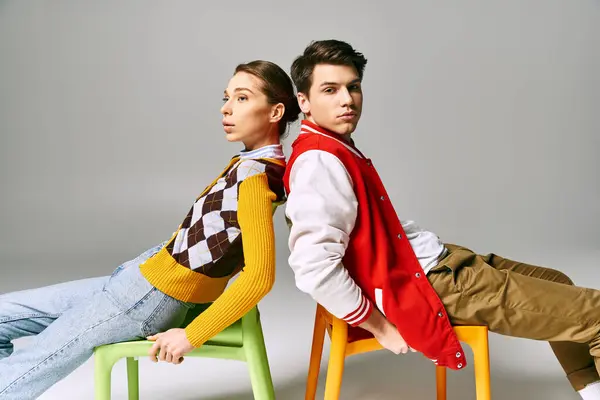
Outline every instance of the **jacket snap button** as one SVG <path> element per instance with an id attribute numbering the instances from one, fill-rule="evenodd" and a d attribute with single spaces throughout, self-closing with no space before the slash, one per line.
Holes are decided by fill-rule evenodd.
<path id="1" fill-rule="evenodd" d="M 440 311 L 437 315 L 439 316 L 437 317 L 443 317 L 443 313 L 441 312 Z"/>
<path id="2" fill-rule="evenodd" d="M 461 355 L 461 353 L 459 352 L 458 353 L 457 351 L 456 356 L 458 359 Z"/>
<path id="3" fill-rule="evenodd" d="M 463 364 L 462 366 L 462 363 L 459 363 L 457 366 L 459 369 L 462 368 Z"/>
<path id="4" fill-rule="evenodd" d="M 381 196 L 380 199 L 381 200 L 385 200 L 385 196 Z"/>
<path id="5" fill-rule="evenodd" d="M 421 273 L 418 272 L 414 275 L 418 278 L 420 278 L 421 277 Z"/>
<path id="6" fill-rule="evenodd" d="M 398 239 L 401 239 L 403 237 L 401 236 L 403 235 L 399 234 L 397 235 Z"/>

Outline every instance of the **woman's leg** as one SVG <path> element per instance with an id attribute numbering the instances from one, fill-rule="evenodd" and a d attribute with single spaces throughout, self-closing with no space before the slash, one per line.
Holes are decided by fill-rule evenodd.
<path id="1" fill-rule="evenodd" d="M 144 279 L 137 266 L 131 266 L 110 278 L 104 288 L 67 310 L 35 337 L 30 345 L 23 349 L 17 349 L 11 356 L 0 361 L 0 400 L 18 400 L 36 398 L 58 381 L 64 378 L 87 360 L 92 354 L 95 347 L 105 344 L 135 339 L 176 326 L 181 325 L 189 306 L 170 297 L 157 290 Z"/>
<path id="2" fill-rule="evenodd" d="M 39 334 L 66 311 L 75 305 L 89 300 L 95 294 L 101 291 L 109 277 L 101 277 L 97 278 L 85 279 L 53 285 L 35 289 L 21 291 L 0 295 L 0 359 L 10 356 L 13 351 L 12 341 L 21 337 Z"/>

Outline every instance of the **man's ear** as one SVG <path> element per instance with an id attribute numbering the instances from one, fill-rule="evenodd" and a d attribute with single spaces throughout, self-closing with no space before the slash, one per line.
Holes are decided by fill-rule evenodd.
<path id="1" fill-rule="evenodd" d="M 285 107 L 283 103 L 278 103 L 272 107 L 270 119 L 271 124 L 272 123 L 279 122 L 283 117 L 285 113 Z"/>
<path id="2" fill-rule="evenodd" d="M 310 101 L 308 100 L 308 96 L 301 92 L 298 92 L 297 95 L 298 103 L 301 110 L 304 114 L 306 114 L 310 113 Z"/>

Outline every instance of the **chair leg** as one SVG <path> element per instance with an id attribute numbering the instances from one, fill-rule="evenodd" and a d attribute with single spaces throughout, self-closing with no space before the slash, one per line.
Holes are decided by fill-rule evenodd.
<path id="1" fill-rule="evenodd" d="M 330 356 L 328 366 L 325 390 L 325 400 L 338 400 L 340 396 L 343 376 L 346 350 L 348 335 L 348 325 L 344 322 L 340 320 L 334 319 L 332 328 Z"/>
<path id="2" fill-rule="evenodd" d="M 128 357 L 126 360 L 127 366 L 128 390 L 128 400 L 139 400 L 139 367 L 138 360 L 132 357 Z"/>
<path id="3" fill-rule="evenodd" d="M 106 353 L 100 349 L 95 351 L 94 356 L 94 364 L 95 362 L 94 370 L 95 400 L 111 400 L 111 374 L 114 363 Z"/>
<path id="4" fill-rule="evenodd" d="M 243 345 L 249 371 L 254 398 L 257 400 L 275 400 L 275 393 L 266 350 L 262 328 L 257 308 L 252 309 L 242 320 L 243 328 Z"/>
<path id="5" fill-rule="evenodd" d="M 311 351 L 305 396 L 305 400 L 315 400 L 319 375 L 326 329 L 325 321 L 320 311 L 320 305 L 317 305 Z"/>
<path id="6" fill-rule="evenodd" d="M 474 354 L 474 365 L 477 400 L 491 400 L 491 394 L 490 363 L 489 356 L 488 333 L 487 329 L 483 329 L 478 332 L 477 336 L 474 342 L 470 345 Z"/>
<path id="7" fill-rule="evenodd" d="M 436 400 L 447 400 L 447 372 L 446 367 L 440 366 L 436 366 Z"/>

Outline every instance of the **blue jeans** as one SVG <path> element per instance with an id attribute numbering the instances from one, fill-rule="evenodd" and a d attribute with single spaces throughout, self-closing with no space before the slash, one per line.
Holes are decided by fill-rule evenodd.
<path id="1" fill-rule="evenodd" d="M 181 326 L 188 311 L 194 305 L 179 301 L 157 290 L 140 274 L 139 265 L 160 250 L 161 244 L 148 250 L 136 258 L 121 265 L 108 277 L 86 279 L 39 288 L 0 295 L 0 400 L 20 400 L 35 399 L 54 384 L 65 377 L 86 361 L 93 353 L 94 348 L 101 345 L 144 338 L 148 335 Z M 11 341 L 20 337 L 35 335 L 31 344 L 25 348 L 14 349 Z"/>

